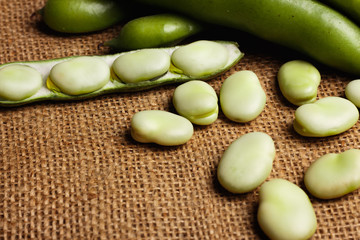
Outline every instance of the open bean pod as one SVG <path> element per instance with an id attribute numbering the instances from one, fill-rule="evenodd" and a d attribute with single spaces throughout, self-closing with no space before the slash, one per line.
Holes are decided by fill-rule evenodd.
<path id="1" fill-rule="evenodd" d="M 0 106 L 17 106 L 39 101 L 56 100 L 80 100 L 110 93 L 138 91 L 153 88 L 162 85 L 180 83 L 195 79 L 202 80 L 208 80 L 226 71 L 239 61 L 244 56 L 235 42 L 201 40 L 187 45 L 178 46 L 167 48 L 147 49 L 137 50 L 110 55 L 96 56 L 75 56 L 58 59 L 40 61 L 7 63 L 0 66 Z M 174 64 L 173 54 L 181 49 L 181 54 L 176 54 L 178 61 L 191 62 L 191 75 L 186 67 Z M 209 66 L 204 70 L 205 66 Z"/>

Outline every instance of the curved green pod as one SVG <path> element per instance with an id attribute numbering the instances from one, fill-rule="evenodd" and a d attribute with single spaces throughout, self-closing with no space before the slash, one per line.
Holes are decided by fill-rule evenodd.
<path id="1" fill-rule="evenodd" d="M 260 0 L 184 0 L 180 3 L 175 0 L 136 0 L 139 2 L 151 5 L 165 8 L 179 12 L 208 23 L 225 26 L 244 31 L 266 40 L 297 50 L 324 64 L 342 71 L 354 74 L 360 74 L 360 28 L 354 23 L 346 17 L 328 6 L 317 1 L 309 0 L 294 1 L 286 0 L 272 0 L 268 1 Z"/>
<path id="2" fill-rule="evenodd" d="M 184 83 L 195 78 L 185 74 L 179 69 L 171 65 L 167 72 L 159 76 L 141 81 L 127 83 L 122 81 L 117 77 L 112 69 L 112 65 L 117 58 L 126 54 L 136 53 L 143 50 L 133 50 L 135 51 L 125 52 L 109 55 L 97 56 L 75 56 L 64 58 L 50 60 L 7 63 L 0 65 L 0 73 L 6 66 L 23 65 L 33 68 L 41 74 L 42 84 L 39 90 L 32 95 L 20 100 L 12 100 L 8 98 L 4 98 L 4 96 L 11 96 L 11 93 L 0 95 L 0 106 L 17 106 L 35 102 L 51 100 L 57 101 L 66 100 L 76 100 L 85 99 L 110 93 L 139 91 L 152 88 L 162 85 Z M 73 84 L 66 86 L 61 86 L 59 82 L 61 78 L 57 72 L 56 79 L 52 79 L 50 74 L 54 67 L 63 63 L 67 63 L 74 60 L 84 59 L 88 60 L 91 57 L 93 57 L 106 63 L 111 72 L 109 80 L 103 85 L 105 81 L 100 79 L 97 84 L 91 85 L 87 82 L 91 78 L 85 78 L 81 82 L 86 83 L 86 90 L 79 88 L 81 81 L 77 80 L 76 90 Z M 224 46 L 227 51 L 228 60 L 225 65 L 215 69 L 211 72 L 195 79 L 206 81 L 228 70 L 240 60 L 244 55 L 239 49 L 237 43 L 224 41 L 213 41 Z M 176 50 L 187 45 L 181 45 L 167 48 L 158 48 L 170 55 Z M 107 75 L 107 70 L 102 67 L 100 71 L 100 75 Z M 70 70 L 81 75 L 81 71 Z M 83 63 L 76 63 L 82 68 Z M 94 67 L 89 67 L 89 71 L 94 69 Z M 24 81 L 18 81 L 20 85 Z M 10 89 L 16 89 L 15 85 Z M 66 79 L 71 79 L 68 75 Z M 2 87 L 0 80 L 0 89 Z"/>
<path id="3" fill-rule="evenodd" d="M 202 30 L 201 24 L 189 18 L 180 15 L 167 13 L 165 14 L 160 14 L 145 16 L 133 19 L 124 25 L 120 31 L 119 35 L 113 39 L 104 43 L 104 45 L 117 50 L 132 50 L 144 48 L 165 47 L 174 46 L 186 38 L 198 33 Z"/>
<path id="4" fill-rule="evenodd" d="M 338 10 L 348 16 L 355 21 L 355 22 L 360 23 L 360 1 L 356 0 L 320 0 L 324 3 L 327 4 L 337 10 Z"/>
<path id="5" fill-rule="evenodd" d="M 48 0 L 41 11 L 45 24 L 52 29 L 59 32 L 70 33 L 83 33 L 96 31 L 105 29 L 106 28 L 125 19 L 129 7 L 121 1 L 111 0 Z"/>

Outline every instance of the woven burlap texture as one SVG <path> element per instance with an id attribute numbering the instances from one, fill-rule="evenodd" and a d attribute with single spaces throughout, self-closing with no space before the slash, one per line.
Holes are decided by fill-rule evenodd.
<path id="1" fill-rule="evenodd" d="M 131 116 L 140 110 L 159 109 L 174 112 L 171 99 L 175 86 L 165 86 L 141 92 L 106 95 L 86 100 L 66 102 L 41 102 L 14 108 L 0 108 L 1 226 L 1 239 L 267 239 L 259 228 L 256 218 L 259 188 L 249 193 L 236 195 L 226 191 L 217 183 L 216 170 L 221 156 L 230 143 L 245 133 L 259 131 L 269 134 L 275 142 L 276 156 L 269 179 L 284 178 L 305 189 L 303 182 L 304 172 L 315 159 L 327 153 L 338 152 L 360 147 L 358 123 L 347 132 L 333 137 L 312 139 L 299 136 L 292 129 L 295 108 L 282 97 L 276 82 L 276 74 L 282 63 L 302 56 L 278 46 L 245 35 L 235 39 L 246 56 L 229 71 L 207 82 L 218 92 L 224 79 L 239 70 L 252 70 L 257 74 L 267 95 L 266 107 L 259 117 L 248 123 L 235 123 L 227 120 L 221 111 L 218 120 L 210 126 L 196 126 L 192 139 L 186 144 L 176 147 L 160 147 L 153 144 L 141 144 L 134 141 L 129 134 Z M 0 1 L 2 8 L 0 12 L 0 63 L 19 61 L 45 60 L 76 55 L 103 55 L 109 53 L 107 48 L 98 48 L 99 44 L 116 36 L 120 29 L 120 25 L 96 33 L 77 35 L 57 34 L 46 28 L 33 13 L 44 5 L 45 1 Z M 360 239 L 360 202 L 359 191 L 354 192 L 336 200 L 320 200 L 310 196 L 318 219 L 318 227 L 313 239 Z M 322 76 L 318 97 L 344 96 L 344 88 L 352 78 L 344 74 L 317 64 Z"/>

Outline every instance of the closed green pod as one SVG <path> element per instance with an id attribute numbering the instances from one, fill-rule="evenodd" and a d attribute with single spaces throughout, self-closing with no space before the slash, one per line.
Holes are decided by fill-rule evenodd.
<path id="1" fill-rule="evenodd" d="M 205 22 L 216 25 L 220 25 L 244 31 L 266 40 L 294 49 L 313 58 L 322 63 L 342 71 L 359 75 L 360 73 L 360 28 L 348 18 L 332 8 L 317 1 L 309 0 L 294 1 L 284 0 L 274 0 L 270 1 L 258 0 L 184 0 L 180 2 L 175 0 L 136 0 L 137 2 L 146 3 L 152 6 L 157 6 L 172 10 Z"/>
<path id="2" fill-rule="evenodd" d="M 164 47 L 175 45 L 181 42 L 182 40 L 200 32 L 203 28 L 199 22 L 186 17 L 175 14 L 159 14 L 155 15 L 152 15 L 140 17 L 132 20 L 127 23 L 122 27 L 118 36 L 113 39 L 106 42 L 103 44 L 117 50 L 132 50 L 145 48 Z"/>
<path id="3" fill-rule="evenodd" d="M 125 19 L 127 15 L 128 7 L 123 1 L 111 0 L 48 0 L 41 11 L 45 24 L 52 29 L 59 32 L 70 33 L 84 33 L 102 30 L 115 24 Z"/>
<path id="4" fill-rule="evenodd" d="M 322 0 L 320 1 L 328 5 L 341 12 L 345 15 L 354 20 L 355 22 L 360 23 L 360 1 L 358 0 Z"/>

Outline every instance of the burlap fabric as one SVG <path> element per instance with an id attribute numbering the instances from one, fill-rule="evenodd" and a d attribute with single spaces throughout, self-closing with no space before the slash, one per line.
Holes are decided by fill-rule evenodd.
<path id="1" fill-rule="evenodd" d="M 236 71 L 245 69 L 254 71 L 258 76 L 267 95 L 267 107 L 255 121 L 243 124 L 231 122 L 220 112 L 219 118 L 214 124 L 204 127 L 195 126 L 194 136 L 187 144 L 177 147 L 161 147 L 151 144 L 141 144 L 132 140 L 129 134 L 130 120 L 135 112 L 148 109 L 174 110 L 170 100 L 175 86 L 166 86 L 135 93 L 112 94 L 87 100 L 66 102 L 42 102 L 15 108 L 0 108 L 1 223 L 0 227 L 1 239 L 266 239 L 255 220 L 258 201 L 258 189 L 247 194 L 233 195 L 222 189 L 216 178 L 216 168 L 223 153 L 230 143 L 243 134 L 254 131 L 266 132 L 274 139 L 276 147 L 276 158 L 269 178 L 283 178 L 297 184 L 304 189 L 303 180 L 304 172 L 313 161 L 324 154 L 360 147 L 359 123 L 348 131 L 337 136 L 317 139 L 305 138 L 298 135 L 292 129 L 295 107 L 287 102 L 281 95 L 276 82 L 276 73 L 283 62 L 301 57 L 293 52 L 248 36 L 226 36 L 238 42 L 241 50 L 247 55 L 229 71 L 209 82 L 218 93 L 224 79 Z M 98 44 L 117 36 L 120 26 L 116 26 L 104 31 L 83 35 L 61 35 L 48 30 L 32 14 L 44 5 L 45 1 L 10 1 L 0 0 L 0 63 L 36 60 L 52 59 L 66 56 L 108 54 L 108 48 L 98 48 Z M 318 219 L 318 228 L 313 239 L 360 239 L 360 203 L 359 190 L 338 199 L 325 201 L 310 197 Z M 322 82 L 319 88 L 319 98 L 327 96 L 344 96 L 344 88 L 352 77 L 316 64 L 322 75 Z"/>

